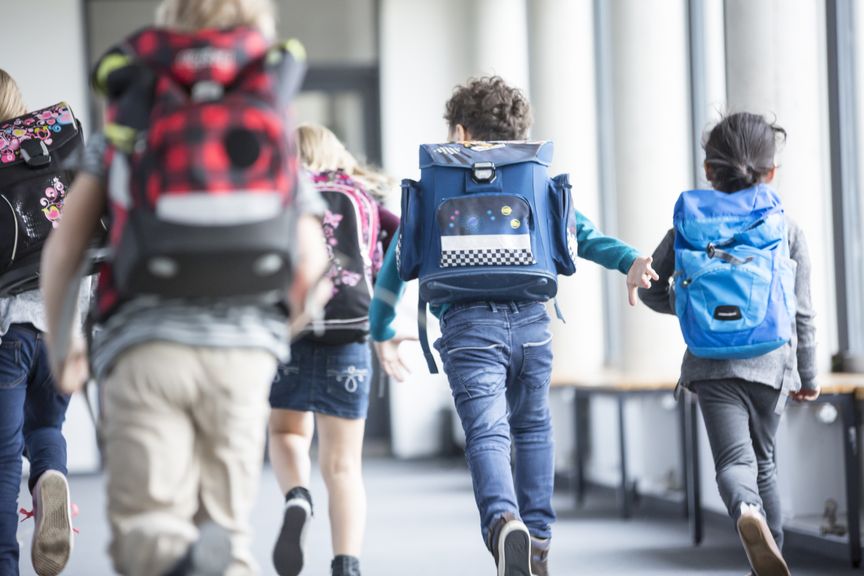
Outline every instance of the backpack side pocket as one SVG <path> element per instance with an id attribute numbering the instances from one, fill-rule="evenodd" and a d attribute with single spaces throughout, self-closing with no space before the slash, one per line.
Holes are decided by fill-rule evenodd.
<path id="1" fill-rule="evenodd" d="M 550 218 L 550 233 L 552 248 L 552 255 L 557 274 L 568 276 L 574 274 L 576 270 L 577 248 L 577 235 L 575 213 L 572 205 L 571 190 L 568 174 L 561 174 L 550 180 L 548 186 Z"/>
<path id="2" fill-rule="evenodd" d="M 421 259 L 421 216 L 420 212 L 419 183 L 409 179 L 402 180 L 401 218 L 399 236 L 397 240 L 396 253 L 397 266 L 400 278 L 406 282 L 418 278 Z"/>

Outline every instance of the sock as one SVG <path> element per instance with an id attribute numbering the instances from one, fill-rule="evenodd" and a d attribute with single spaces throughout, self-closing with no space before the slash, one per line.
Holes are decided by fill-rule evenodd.
<path id="1" fill-rule="evenodd" d="M 292 500 L 297 499 L 302 499 L 306 501 L 309 505 L 310 509 L 310 514 L 314 515 L 313 508 L 312 498 L 311 494 L 307 488 L 300 486 L 290 489 L 285 496 L 286 503 Z"/>
<path id="2" fill-rule="evenodd" d="M 357 557 L 348 555 L 336 555 L 331 564 L 332 576 L 360 576 L 359 565 L 359 560 Z"/>

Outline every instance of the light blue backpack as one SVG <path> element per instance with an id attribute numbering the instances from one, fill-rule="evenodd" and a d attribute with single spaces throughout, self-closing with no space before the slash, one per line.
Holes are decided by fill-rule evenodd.
<path id="1" fill-rule="evenodd" d="M 404 180 L 402 184 L 402 215 L 397 250 L 397 266 L 402 280 L 420 279 L 419 325 L 421 342 L 431 372 L 437 372 L 426 338 L 425 319 L 427 303 L 437 305 L 470 301 L 543 301 L 556 297 L 558 274 L 573 275 L 576 267 L 576 226 L 567 174 L 550 178 L 548 173 L 553 147 L 552 142 L 468 142 L 421 145 L 420 150 L 421 181 Z"/>
<path id="2" fill-rule="evenodd" d="M 796 263 L 790 258 L 786 222 L 780 197 L 770 187 L 760 184 L 734 193 L 726 193 L 713 190 L 693 190 L 682 193 L 675 206 L 674 214 L 676 271 L 674 283 L 676 311 L 685 340 L 691 353 L 699 357 L 719 359 L 735 359 L 755 357 L 779 348 L 791 340 L 796 311 L 795 280 Z"/>

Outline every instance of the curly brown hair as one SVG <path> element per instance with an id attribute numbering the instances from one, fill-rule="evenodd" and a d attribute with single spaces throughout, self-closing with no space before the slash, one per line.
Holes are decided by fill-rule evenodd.
<path id="1" fill-rule="evenodd" d="M 533 121 L 529 101 L 519 89 L 510 86 L 499 76 L 471 78 L 465 85 L 457 86 L 447 103 L 444 117 L 452 131 L 457 125 L 462 125 L 473 139 L 489 141 L 502 140 L 525 140 Z"/>

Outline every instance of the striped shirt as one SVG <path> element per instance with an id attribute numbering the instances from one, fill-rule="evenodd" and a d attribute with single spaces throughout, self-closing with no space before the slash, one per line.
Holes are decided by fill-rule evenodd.
<path id="1" fill-rule="evenodd" d="M 192 346 L 262 349 L 272 354 L 280 361 L 287 361 L 289 352 L 288 319 L 283 309 L 275 304 L 265 304 L 256 299 L 236 298 L 213 300 L 163 299 L 151 296 L 141 296 L 123 303 L 93 334 L 92 361 L 94 374 L 98 380 L 106 376 L 120 355 L 136 345 L 154 341 L 163 341 Z M 91 137 L 81 170 L 104 180 L 106 177 L 105 154 L 107 143 L 100 133 Z M 305 178 L 301 178 L 296 199 L 296 208 L 299 214 L 324 215 L 325 204 L 315 189 Z"/>

